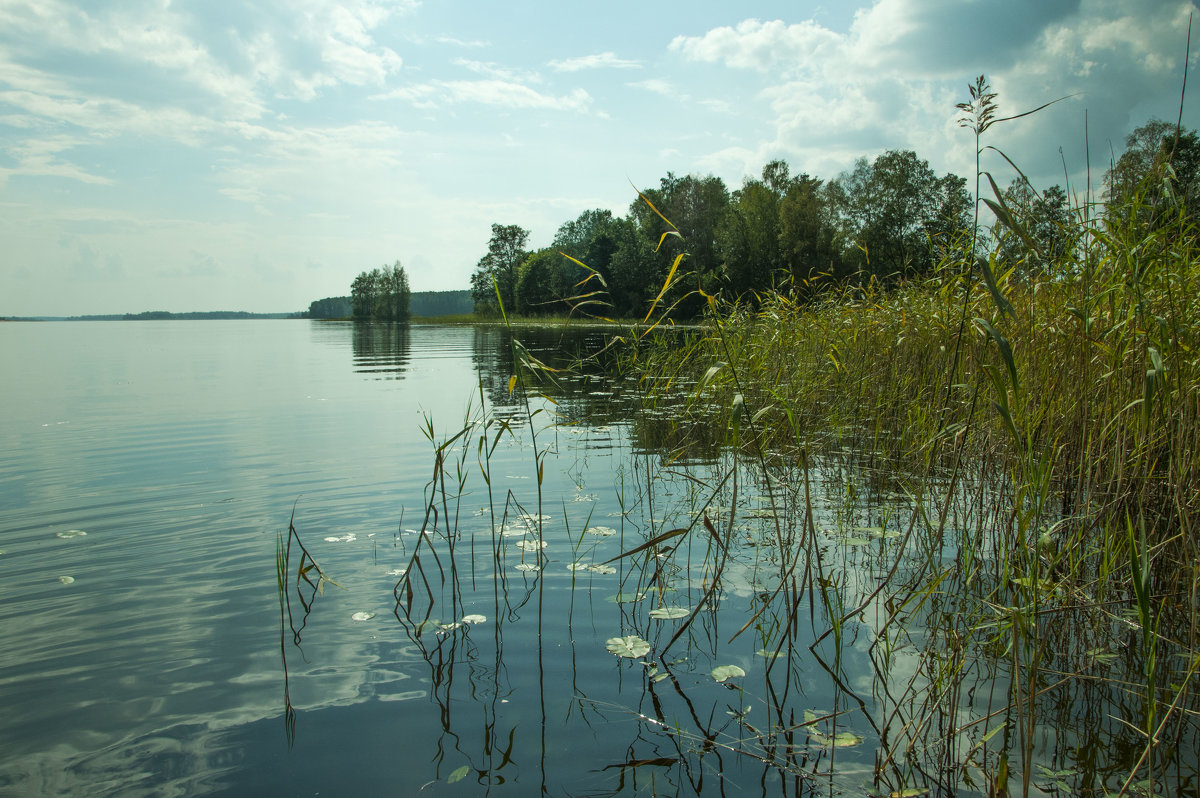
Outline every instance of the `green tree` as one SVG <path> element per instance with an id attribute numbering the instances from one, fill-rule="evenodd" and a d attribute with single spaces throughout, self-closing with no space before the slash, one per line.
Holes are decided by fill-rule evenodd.
<path id="1" fill-rule="evenodd" d="M 1027 242 L 1014 232 L 998 225 L 995 233 L 998 243 L 998 256 L 1027 276 L 1044 273 L 1052 269 L 1072 247 L 1069 202 L 1066 194 L 1061 186 L 1055 185 L 1038 194 L 1025 179 L 1017 178 L 1004 191 L 1005 204 L 1031 240 Z"/>
<path id="2" fill-rule="evenodd" d="M 1126 150 L 1107 174 L 1107 202 L 1109 215 L 1115 219 L 1133 220 L 1140 219 L 1147 225 L 1156 226 L 1181 210 L 1194 221 L 1200 211 L 1200 141 L 1195 130 L 1185 130 L 1159 119 L 1151 119 L 1126 138 Z"/>
<path id="3" fill-rule="evenodd" d="M 496 296 L 497 288 L 506 310 L 510 312 L 516 307 L 516 292 L 518 269 L 529 254 L 525 249 L 530 232 L 516 225 L 491 224 L 492 235 L 489 241 L 487 254 L 481 257 L 471 278 L 472 292 L 477 312 L 496 311 Z"/>
<path id="4" fill-rule="evenodd" d="M 519 267 L 513 312 L 523 315 L 545 315 L 561 310 L 566 307 L 555 302 L 561 297 L 552 291 L 554 273 L 561 268 L 560 262 L 566 260 L 554 247 L 539 250 L 529 255 Z"/>
<path id="5" fill-rule="evenodd" d="M 822 180 L 802 174 L 792 182 L 780 203 L 780 246 L 781 258 L 790 280 L 792 290 L 802 295 L 808 293 L 812 282 L 822 276 L 837 278 L 843 275 L 841 251 L 836 223 Z"/>
<path id="6" fill-rule="evenodd" d="M 404 322 L 408 320 L 411 295 L 407 275 L 400 262 L 396 261 L 393 265 L 362 272 L 352 281 L 351 292 L 352 315 L 354 319 L 362 321 L 370 320 Z"/>
<path id="7" fill-rule="evenodd" d="M 870 163 L 864 158 L 858 160 L 853 171 L 840 176 L 830 188 L 830 197 L 835 203 L 842 232 L 849 247 L 844 253 L 845 260 L 854 270 L 881 278 L 907 277 L 929 272 L 938 253 L 932 237 L 950 235 L 966 227 L 966 212 L 971 207 L 963 179 L 953 175 L 938 178 L 927 163 L 911 151 L 887 151 Z"/>
<path id="8" fill-rule="evenodd" d="M 691 175 L 680 178 L 669 172 L 656 189 L 648 189 L 641 193 L 675 226 L 670 226 L 639 197 L 630 206 L 630 216 L 635 222 L 650 252 L 646 276 L 650 283 L 658 285 L 652 298 L 665 282 L 678 254 L 686 253 L 686 263 L 682 268 L 695 275 L 666 298 L 672 303 L 699 286 L 711 294 L 720 288 L 721 260 L 717 248 L 717 230 L 729 206 L 729 194 L 722 180 L 714 176 L 700 177 Z M 697 297 L 693 296 L 679 303 L 676 316 L 687 317 L 698 313 L 704 303 Z M 666 232 L 678 232 L 680 237 L 661 238 Z"/>
<path id="9" fill-rule="evenodd" d="M 733 193 L 728 211 L 717 227 L 717 249 L 722 262 L 724 284 L 733 299 L 752 301 L 754 295 L 772 286 L 774 279 L 784 266 L 780 246 L 780 209 L 781 195 L 766 182 L 761 180 L 747 179 L 742 188 Z"/>

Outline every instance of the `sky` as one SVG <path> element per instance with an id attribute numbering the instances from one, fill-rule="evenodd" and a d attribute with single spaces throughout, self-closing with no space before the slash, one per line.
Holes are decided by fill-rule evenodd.
<path id="1" fill-rule="evenodd" d="M 936 171 L 974 176 L 975 141 L 954 110 L 977 75 L 987 75 L 1005 117 L 1066 97 L 1040 113 L 991 127 L 982 143 L 1002 150 L 1040 187 L 1065 183 L 1077 197 L 1094 190 L 1128 134 L 1152 117 L 1175 121 L 1180 105 L 1191 3 L 1174 0 L 876 0 L 872 2 L 645 2 L 569 3 L 469 0 L 191 0 L 0 0 L 0 316 L 58 316 L 168 310 L 296 311 L 323 297 L 347 295 L 355 274 L 400 261 L 416 291 L 465 289 L 496 223 L 526 227 L 533 248 L 549 245 L 559 225 L 594 207 L 625 215 L 637 188 L 655 187 L 666 173 L 720 176 L 732 191 L 773 159 L 784 159 L 794 172 L 829 179 L 887 150 L 912 149 Z M 1006 186 L 1016 172 L 988 149 L 981 165 Z M 1200 103 L 1186 97 L 1184 127 L 1200 128 Z"/>

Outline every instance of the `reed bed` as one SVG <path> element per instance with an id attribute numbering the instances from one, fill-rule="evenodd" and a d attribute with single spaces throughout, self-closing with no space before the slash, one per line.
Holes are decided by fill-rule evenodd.
<path id="1" fill-rule="evenodd" d="M 1200 555 L 1195 534 L 1200 424 L 1200 281 L 1194 231 L 1181 211 L 1172 223 L 1148 226 L 1138 212 L 1098 216 L 1078 208 L 1069 255 L 1031 274 L 1024 264 L 978 258 L 965 234 L 929 278 L 900 285 L 826 285 L 803 304 L 780 292 L 762 296 L 757 310 L 713 304 L 709 326 L 680 345 L 646 342 L 625 364 L 645 385 L 648 406 L 682 404 L 673 425 L 732 443 L 770 472 L 792 472 L 834 452 L 855 451 L 860 468 L 900 485 L 913 499 L 904 562 L 851 606 L 827 607 L 833 630 L 872 611 L 880 676 L 901 639 L 925 653 L 923 676 L 887 689 L 881 728 L 900 732 L 881 753 L 880 770 L 919 766 L 939 771 L 947 792 L 973 782 L 991 794 L 1028 793 L 1054 769 L 1042 763 L 1047 734 L 1076 739 L 1077 750 L 1121 750 L 1128 754 L 1071 781 L 1082 772 L 1075 755 L 1057 778 L 1058 788 L 1086 794 L 1157 794 L 1167 770 L 1195 766 L 1200 658 Z M 965 694 L 1001 685 L 1001 694 L 969 711 Z M 904 626 L 913 606 L 922 607 L 923 629 Z"/>

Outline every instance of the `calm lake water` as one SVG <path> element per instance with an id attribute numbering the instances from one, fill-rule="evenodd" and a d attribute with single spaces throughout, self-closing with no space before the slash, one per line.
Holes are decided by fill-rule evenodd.
<path id="1" fill-rule="evenodd" d="M 913 593 L 964 551 L 991 569 L 985 526 L 1001 488 L 968 478 L 924 501 L 905 492 L 903 475 L 865 467 L 853 449 L 831 444 L 809 465 L 756 462 L 703 437 L 687 450 L 670 447 L 705 430 L 681 428 L 678 407 L 641 405 L 636 386 L 574 371 L 526 395 L 511 383 L 514 346 L 499 327 L 371 326 L 296 321 L 0 324 L 4 409 L 0 430 L 0 795 L 263 795 L 983 795 L 1010 743 L 1005 639 L 968 654 L 953 645 L 956 622 L 987 631 L 991 610 L 952 588 Z M 1051 644 L 1043 665 L 1082 675 L 1028 725 L 1032 795 L 1119 785 L 1139 757 L 1138 702 L 1113 667 L 1136 673 L 1128 621 L 1113 616 L 1111 642 Z M 604 344 L 600 331 L 526 330 L 519 335 L 528 355 L 552 366 Z M 1178 788 L 1194 788 L 1196 734 L 1186 730 L 1170 761 Z M 1056 611 L 1071 635 L 1080 633 L 1073 616 Z"/>
<path id="2" fill-rule="evenodd" d="M 605 641 L 642 632 L 662 645 L 679 619 L 648 620 L 653 607 L 694 605 L 705 588 L 703 572 L 655 597 L 625 560 L 587 570 L 681 520 L 673 501 L 700 488 L 684 479 L 655 491 L 656 507 L 646 507 L 649 450 L 639 444 L 613 387 L 580 380 L 557 404 L 534 398 L 532 423 L 507 390 L 512 356 L 504 332 L 491 328 L 416 326 L 406 329 L 292 321 L 171 322 L 11 324 L 0 326 L 0 367 L 6 376 L 0 438 L 0 596 L 0 793 L 19 795 L 279 795 L 478 794 L 486 788 L 512 795 L 721 791 L 728 782 L 760 791 L 765 769 L 726 750 L 746 699 L 709 673 L 725 663 L 763 670 L 751 634 L 717 657 L 720 613 L 701 615 L 672 655 L 684 687 L 655 691 L 644 660 L 610 654 Z M 275 554 L 293 511 L 298 537 L 330 580 L 305 616 L 297 590 L 289 589 L 291 617 L 283 643 Z M 447 450 L 444 514 L 426 524 L 435 459 L 427 428 L 440 444 L 471 419 L 477 431 Z M 528 345 L 539 357 L 598 343 L 598 334 L 548 335 Z M 423 567 L 416 608 L 396 599 L 400 569 Z M 680 740 L 661 736 L 661 712 L 688 717 Z M 413 553 L 424 528 L 442 561 Z M 296 715 L 293 741 L 285 723 L 285 656 L 287 694 Z M 715 746 L 693 727 L 733 731 Z M 711 754 L 689 763 L 685 751 L 707 746 Z M 553 429 L 554 413 L 575 423 Z"/>

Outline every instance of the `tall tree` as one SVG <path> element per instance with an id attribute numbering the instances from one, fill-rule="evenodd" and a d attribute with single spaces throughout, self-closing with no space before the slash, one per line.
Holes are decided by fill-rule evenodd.
<path id="1" fill-rule="evenodd" d="M 1127 136 L 1125 151 L 1107 174 L 1108 190 L 1108 212 L 1115 220 L 1136 217 L 1151 225 L 1158 225 L 1173 213 L 1182 210 L 1194 221 L 1200 213 L 1200 139 L 1194 130 L 1177 129 L 1176 125 L 1157 119 L 1152 119 Z"/>
<path id="2" fill-rule="evenodd" d="M 922 274 L 931 269 L 936 253 L 931 241 L 931 234 L 946 234 L 965 222 L 963 211 L 971 206 L 963 180 L 951 174 L 939 179 L 926 162 L 911 151 L 888 151 L 877 157 L 873 163 L 859 158 L 853 171 L 840 176 L 831 187 L 830 196 L 835 201 L 842 230 L 849 248 L 843 253 L 848 263 L 859 271 L 884 278 L 903 277 Z"/>
<path id="3" fill-rule="evenodd" d="M 780 248 L 780 203 L 783 196 L 766 180 L 747 179 L 742 188 L 734 192 L 727 212 L 719 224 L 717 232 L 717 249 L 722 262 L 724 284 L 734 299 L 751 301 L 755 294 L 771 287 L 783 266 Z"/>
<path id="4" fill-rule="evenodd" d="M 780 203 L 780 243 L 781 257 L 789 276 L 792 290 L 802 295 L 809 293 L 812 282 L 821 277 L 837 278 L 842 276 L 843 267 L 837 229 L 823 181 L 803 174 L 794 180 Z"/>
<path id="5" fill-rule="evenodd" d="M 530 232 L 516 225 L 491 224 L 492 235 L 489 241 L 487 253 L 480 259 L 472 276 L 472 291 L 477 311 L 495 308 L 497 289 L 506 311 L 511 312 L 516 306 L 516 287 L 519 267 L 529 254 L 525 249 Z"/>
<path id="6" fill-rule="evenodd" d="M 353 280 L 351 288 L 351 300 L 354 318 L 361 321 L 370 320 L 403 322 L 408 320 L 411 295 L 406 272 L 397 260 L 394 265 L 362 272 Z"/>
<path id="7" fill-rule="evenodd" d="M 686 263 L 682 268 L 694 275 L 668 298 L 673 302 L 698 285 L 711 293 L 719 289 L 721 260 L 717 251 L 717 229 L 729 206 L 729 194 L 722 180 L 714 176 L 700 177 L 691 175 L 680 178 L 669 172 L 657 189 L 648 189 L 642 193 L 675 227 L 671 227 L 639 197 L 630 205 L 630 217 L 636 221 L 639 230 L 652 253 L 650 275 L 661 289 L 677 256 L 686 252 Z M 698 298 L 693 297 L 678 306 L 678 315 L 685 317 L 696 314 L 703 305 Z M 661 238 L 668 231 L 678 232 L 680 237 Z"/>
<path id="8" fill-rule="evenodd" d="M 1004 192 L 1005 203 L 1030 239 L 1028 243 L 1014 232 L 997 226 L 998 256 L 1027 276 L 1043 273 L 1052 269 L 1071 248 L 1070 208 L 1066 192 L 1057 184 L 1039 194 L 1025 179 L 1017 178 Z"/>

